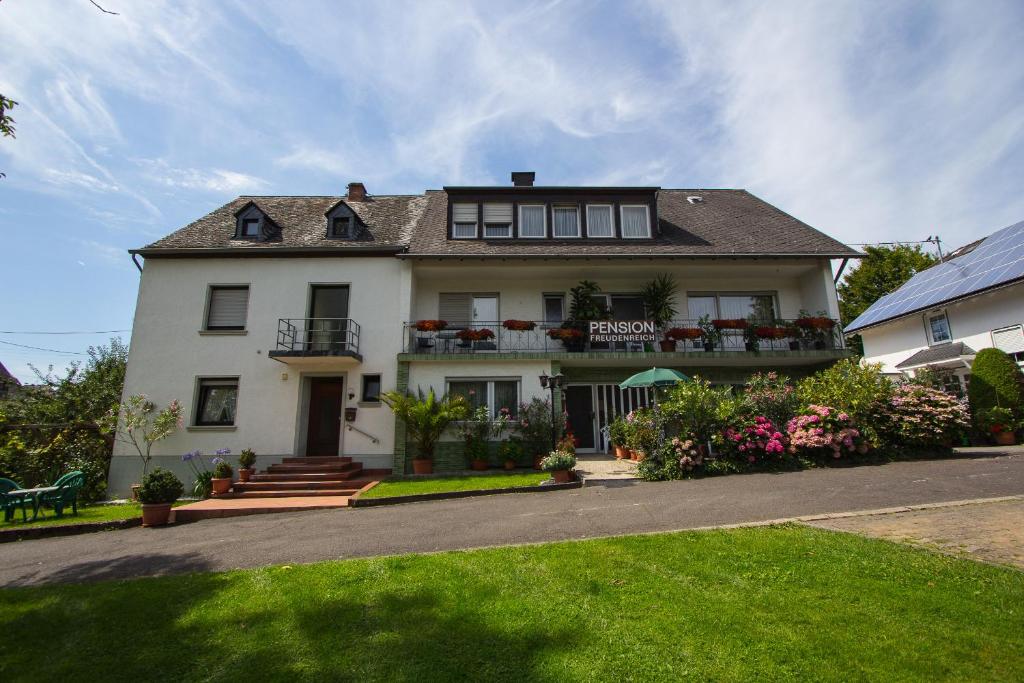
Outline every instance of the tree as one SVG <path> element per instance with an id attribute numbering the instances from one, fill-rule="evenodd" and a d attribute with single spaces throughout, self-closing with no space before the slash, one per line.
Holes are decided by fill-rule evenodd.
<path id="1" fill-rule="evenodd" d="M 969 385 L 968 394 L 972 415 L 976 425 L 980 425 L 986 418 L 988 412 L 997 407 L 1009 410 L 1012 418 L 1019 418 L 1024 407 L 1024 393 L 1020 369 L 1012 358 L 1000 349 L 986 348 L 977 353 L 971 367 L 971 380 Z"/>
<path id="2" fill-rule="evenodd" d="M 9 111 L 19 103 L 0 94 L 0 136 L 7 137 L 15 137 L 14 119 L 10 116 Z M 0 172 L 0 178 L 6 177 L 4 173 Z"/>
<path id="3" fill-rule="evenodd" d="M 922 250 L 919 245 L 897 245 L 893 246 L 870 246 L 865 249 L 866 256 L 838 287 L 839 303 L 842 324 L 844 328 L 881 297 L 896 290 L 917 273 L 935 264 L 937 259 Z M 850 338 L 850 347 L 859 354 L 863 355 L 863 346 L 860 334 Z"/>

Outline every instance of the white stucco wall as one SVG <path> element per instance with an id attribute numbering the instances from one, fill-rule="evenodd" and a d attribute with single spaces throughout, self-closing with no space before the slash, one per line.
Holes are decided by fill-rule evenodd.
<path id="1" fill-rule="evenodd" d="M 230 448 L 234 454 L 249 446 L 261 457 L 260 468 L 280 457 L 301 453 L 305 416 L 299 413 L 304 376 L 342 375 L 346 382 L 346 405 L 355 405 L 359 398 L 361 374 L 381 373 L 384 391 L 396 387 L 396 354 L 401 350 L 403 305 L 408 306 L 409 263 L 392 258 L 326 258 L 149 259 L 142 274 L 125 383 L 125 395 L 144 393 L 161 408 L 175 398 L 183 403 L 185 424 L 192 425 L 197 378 L 208 376 L 239 376 L 239 390 L 236 426 L 232 429 L 187 426 L 154 447 L 154 464 L 175 470 L 188 483 L 192 477 L 179 455 L 196 448 L 209 455 L 219 448 Z M 360 350 L 363 363 L 337 359 L 336 364 L 300 369 L 269 358 L 267 352 L 275 347 L 279 318 L 302 318 L 307 316 L 310 283 L 350 285 L 349 316 L 361 326 Z M 359 407 L 355 426 L 381 439 L 377 445 L 356 432 L 342 430 L 342 453 L 369 467 L 390 467 L 393 448 L 393 417 L 387 407 Z M 200 335 L 210 284 L 248 284 L 250 288 L 246 334 Z M 127 445 L 117 444 L 111 468 L 110 486 L 112 494 L 125 494 L 131 483 L 139 481 L 140 462 Z M 349 404 L 348 391 L 357 394 Z"/>
<path id="2" fill-rule="evenodd" d="M 1013 325 L 1021 324 L 1024 319 L 1024 285 L 1015 285 L 1000 290 L 963 300 L 948 306 L 909 316 L 861 332 L 864 344 L 865 361 L 882 363 L 884 372 L 898 372 L 896 365 L 905 360 L 914 353 L 928 347 L 925 317 L 946 310 L 953 342 L 963 342 L 976 351 L 993 346 L 992 331 Z"/>

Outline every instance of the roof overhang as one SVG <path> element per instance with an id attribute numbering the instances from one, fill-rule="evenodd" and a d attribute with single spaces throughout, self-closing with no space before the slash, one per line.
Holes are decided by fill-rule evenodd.
<path id="1" fill-rule="evenodd" d="M 477 254 L 473 253 L 420 253 L 404 252 L 398 255 L 400 258 L 419 259 L 495 260 L 502 259 L 547 260 L 551 259 L 564 260 L 614 259 L 635 260 L 670 259 L 705 259 L 710 260 L 723 259 L 774 259 L 807 258 L 846 259 L 863 258 L 865 255 L 858 252 L 834 254 L 828 253 L 776 253 L 772 254 L 760 253 L 755 254 L 735 253 L 678 253 L 654 252 L 632 253 L 591 253 L 573 254 L 551 253 L 542 254 L 528 253 Z"/>
<path id="2" fill-rule="evenodd" d="M 145 258 L 269 258 L 282 256 L 297 257 L 352 257 L 395 256 L 406 249 L 402 246 L 391 246 L 374 245 L 370 246 L 324 247 L 226 247 L 204 248 L 150 248 L 132 249 L 127 252 L 132 255 L 139 255 Z"/>

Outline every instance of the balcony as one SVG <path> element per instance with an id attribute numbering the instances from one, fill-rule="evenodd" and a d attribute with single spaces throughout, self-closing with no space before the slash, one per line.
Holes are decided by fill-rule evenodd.
<path id="1" fill-rule="evenodd" d="M 408 354 L 436 356 L 455 356 L 528 353 L 535 354 L 670 353 L 680 357 L 729 358 L 767 354 L 774 356 L 834 356 L 846 354 L 839 322 L 825 318 L 802 318 L 767 322 L 716 321 L 720 327 L 702 332 L 699 321 L 683 319 L 673 321 L 665 327 L 675 338 L 662 347 L 660 339 L 653 342 L 591 342 L 585 331 L 566 330 L 561 324 L 536 321 L 515 321 L 517 329 L 510 329 L 499 321 L 448 322 L 441 330 L 411 322 L 404 325 L 404 348 Z"/>
<path id="2" fill-rule="evenodd" d="M 300 318 L 298 319 L 280 319 L 277 335 L 276 347 L 267 354 L 273 359 L 288 364 L 299 364 L 317 366 L 338 365 L 339 361 L 362 362 L 362 357 L 359 352 L 360 326 L 354 320 L 346 318 Z"/>

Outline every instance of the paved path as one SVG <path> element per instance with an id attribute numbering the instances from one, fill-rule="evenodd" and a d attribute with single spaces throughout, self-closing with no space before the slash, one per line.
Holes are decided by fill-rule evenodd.
<path id="1" fill-rule="evenodd" d="M 413 552 L 422 552 L 595 537 L 763 521 L 787 517 L 937 502 L 1024 494 L 1024 454 L 1015 454 L 771 474 L 754 474 L 665 483 L 624 482 L 560 492 L 515 494 L 372 508 L 216 519 L 161 529 L 133 529 L 0 545 L 0 585 L 6 586 L 158 575 Z"/>
<path id="2" fill-rule="evenodd" d="M 910 543 L 956 555 L 963 555 L 987 562 L 1012 565 L 1024 570 L 1024 500 L 1014 500 L 908 511 L 897 513 L 815 521 L 812 525 L 827 529 L 852 532 L 894 541 Z"/>

